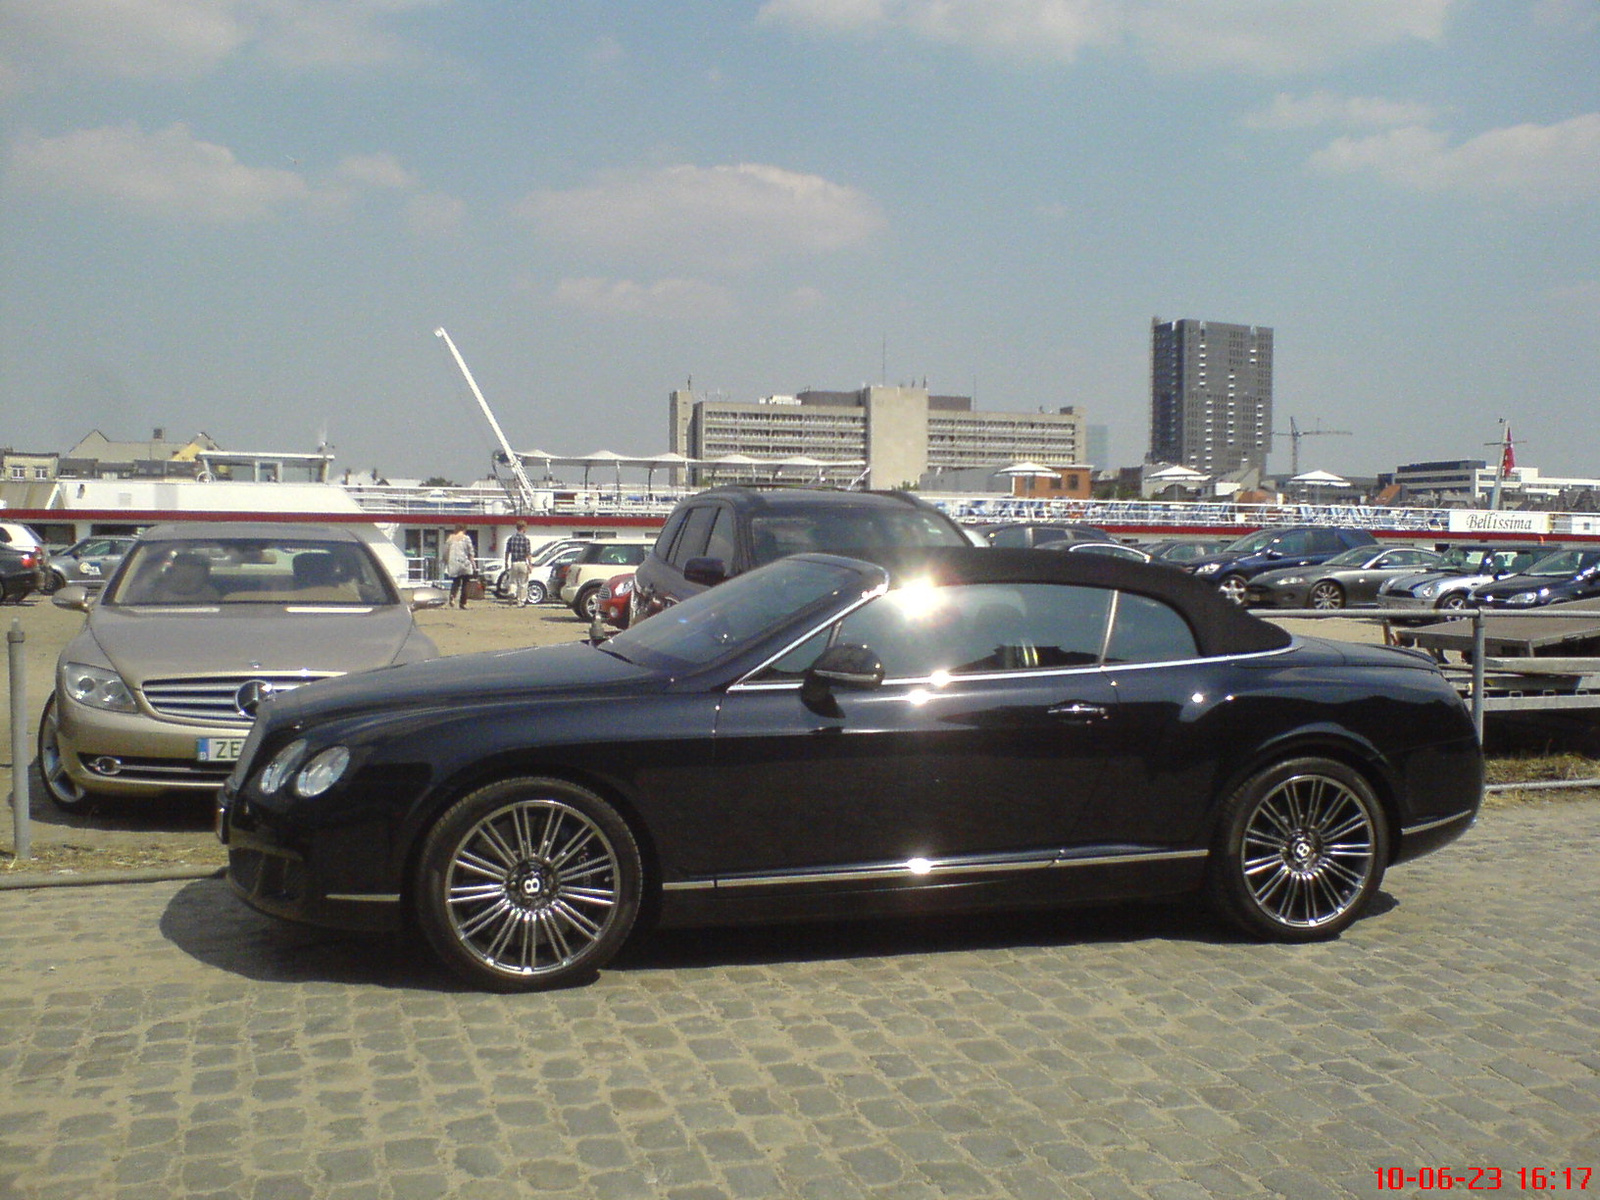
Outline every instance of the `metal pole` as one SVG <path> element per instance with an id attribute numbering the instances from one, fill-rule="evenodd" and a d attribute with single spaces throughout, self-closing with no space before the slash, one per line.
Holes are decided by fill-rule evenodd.
<path id="1" fill-rule="evenodd" d="M 9 667 L 12 762 L 12 793 L 15 858 L 20 859 L 32 858 L 31 845 L 29 767 L 30 763 L 27 745 L 27 715 L 25 685 L 24 635 L 19 618 L 14 618 L 7 634 Z"/>
<path id="2" fill-rule="evenodd" d="M 1484 711 L 1486 624 L 1484 610 L 1475 608 L 1472 612 L 1473 630 L 1473 644 L 1471 669 L 1472 689 L 1472 714 L 1480 745 L 1483 740 L 1485 728 L 1484 721 Z"/>

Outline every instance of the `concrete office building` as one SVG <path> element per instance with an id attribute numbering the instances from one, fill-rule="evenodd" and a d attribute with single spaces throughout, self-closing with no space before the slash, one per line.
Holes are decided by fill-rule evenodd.
<path id="1" fill-rule="evenodd" d="M 768 463 L 801 456 L 833 464 L 824 474 L 828 482 L 845 483 L 861 476 L 868 487 L 885 488 L 924 483 L 942 473 L 973 470 L 996 471 L 1026 459 L 1048 466 L 1084 466 L 1086 420 L 1073 406 L 1033 413 L 975 412 L 970 397 L 932 395 L 923 387 L 868 386 L 852 392 L 812 391 L 742 403 L 706 398 L 685 390 L 673 391 L 668 399 L 671 449 L 692 459 L 708 460 L 739 454 Z M 696 467 L 689 476 L 693 483 L 725 482 L 740 477 L 739 467 Z M 746 468 L 742 477 L 771 478 Z M 794 480 L 804 472 L 792 472 L 781 477 Z"/>
<path id="2" fill-rule="evenodd" d="M 1157 318 L 1151 326 L 1151 414 L 1148 462 L 1182 465 L 1215 477 L 1252 468 L 1264 470 L 1272 439 L 1272 384 L 1273 332 L 1270 328 L 1186 319 L 1164 322 Z"/>

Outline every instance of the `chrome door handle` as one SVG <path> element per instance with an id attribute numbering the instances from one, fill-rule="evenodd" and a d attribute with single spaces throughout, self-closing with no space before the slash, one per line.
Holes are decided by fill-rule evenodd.
<path id="1" fill-rule="evenodd" d="M 1077 701 L 1073 701 L 1051 707 L 1047 711 L 1048 715 L 1066 718 L 1071 721 L 1083 723 L 1103 719 L 1107 716 L 1107 709 L 1101 705 Z"/>

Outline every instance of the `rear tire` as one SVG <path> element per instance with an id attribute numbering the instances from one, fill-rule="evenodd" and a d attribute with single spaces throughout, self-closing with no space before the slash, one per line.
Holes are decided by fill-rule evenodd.
<path id="1" fill-rule="evenodd" d="M 39 591 L 45 595 L 51 595 L 58 591 L 66 585 L 66 579 L 59 573 L 53 570 L 45 572 Z"/>
<path id="2" fill-rule="evenodd" d="M 1335 937 L 1359 917 L 1380 887 L 1389 857 L 1388 821 L 1367 779 L 1344 764 L 1317 756 L 1287 760 L 1262 770 L 1240 787 L 1223 806 L 1211 857 L 1207 889 L 1218 912 L 1252 935 L 1274 941 L 1305 942 Z"/>
<path id="3" fill-rule="evenodd" d="M 610 804 L 588 790 L 558 779 L 525 777 L 503 780 L 469 794 L 444 813 L 425 838 L 414 882 L 413 909 L 428 944 L 449 970 L 476 986 L 499 992 L 535 991 L 567 986 L 590 979 L 616 955 L 638 916 L 643 886 L 643 861 L 628 825 Z"/>
<path id="4" fill-rule="evenodd" d="M 545 603 L 547 596 L 547 591 L 545 586 L 541 581 L 530 580 L 527 587 L 527 596 L 526 603 L 530 605 L 539 605 Z"/>

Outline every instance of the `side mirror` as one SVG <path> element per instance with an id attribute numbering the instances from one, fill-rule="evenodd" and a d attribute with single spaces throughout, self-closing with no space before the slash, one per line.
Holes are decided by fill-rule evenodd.
<path id="1" fill-rule="evenodd" d="M 688 560 L 684 568 L 684 577 L 691 583 L 707 586 L 714 586 L 729 578 L 726 563 L 722 559 L 710 557 L 696 557 Z"/>
<path id="2" fill-rule="evenodd" d="M 93 602 L 87 589 L 80 585 L 71 585 L 57 591 L 52 598 L 52 603 L 58 607 L 84 612 L 88 612 Z"/>
<path id="3" fill-rule="evenodd" d="M 429 586 L 401 589 L 401 597 L 413 611 L 442 607 L 448 603 L 449 593 L 443 590 Z"/>
<path id="4" fill-rule="evenodd" d="M 853 690 L 871 690 L 881 685 L 885 676 L 885 669 L 878 655 L 866 645 L 836 644 L 823 652 L 806 672 L 801 682 L 801 700 L 807 707 L 823 716 L 837 716 L 841 713 L 832 693 L 838 688 Z"/>

